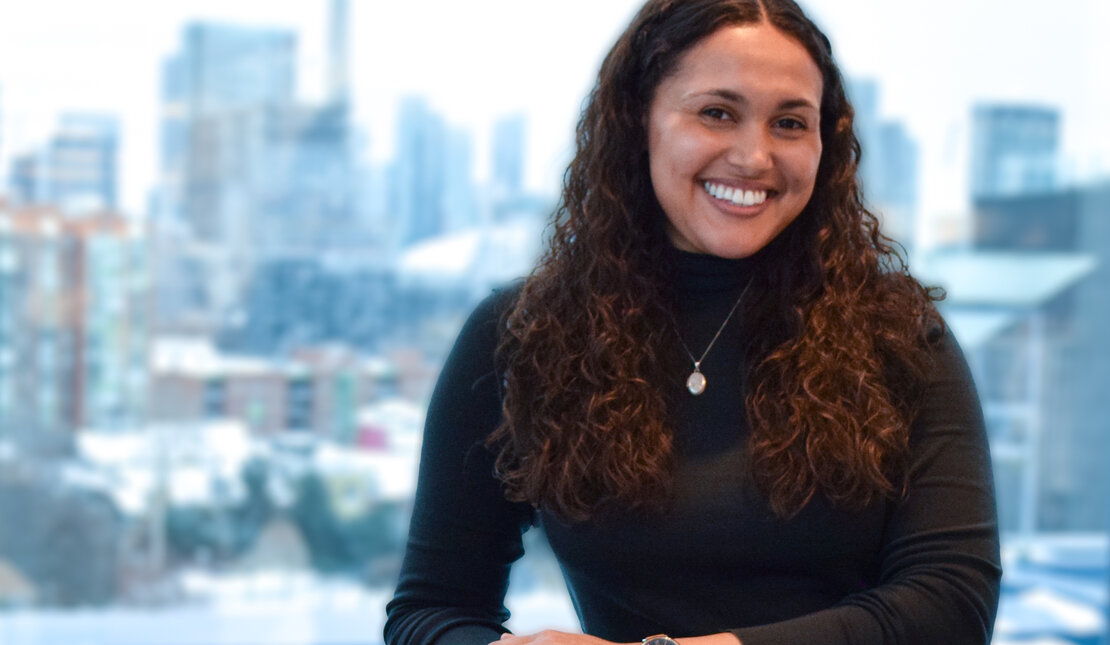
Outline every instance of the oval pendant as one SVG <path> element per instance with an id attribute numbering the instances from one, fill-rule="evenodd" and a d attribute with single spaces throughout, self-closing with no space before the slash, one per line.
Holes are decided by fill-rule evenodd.
<path id="1" fill-rule="evenodd" d="M 699 371 L 693 371 L 686 380 L 686 387 L 691 394 L 696 396 L 702 394 L 706 388 L 707 382 L 705 376 Z"/>

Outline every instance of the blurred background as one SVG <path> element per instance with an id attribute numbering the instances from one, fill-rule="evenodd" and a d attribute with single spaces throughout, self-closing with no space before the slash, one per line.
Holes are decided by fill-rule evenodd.
<path id="1" fill-rule="evenodd" d="M 491 288 L 529 271 L 557 196 L 577 115 L 604 53 L 638 7 L 639 0 L 474 1 L 258 0 L 39 0 L 0 7 L 0 641 L 6 645 L 377 644 L 406 534 L 427 397 L 464 316 Z M 1095 0 L 1060 0 L 1049 10 L 1031 0 L 809 0 L 805 6 L 829 34 L 849 84 L 865 153 L 862 174 L 870 204 L 907 249 L 915 275 L 949 290 L 944 312 L 968 354 L 982 397 L 992 444 L 1006 571 L 995 644 L 1107 643 L 1110 390 L 1110 91 L 1104 81 L 1110 4 Z M 531 532 L 526 557 L 514 570 L 509 602 L 516 630 L 577 626 L 561 578 L 541 535 Z"/>

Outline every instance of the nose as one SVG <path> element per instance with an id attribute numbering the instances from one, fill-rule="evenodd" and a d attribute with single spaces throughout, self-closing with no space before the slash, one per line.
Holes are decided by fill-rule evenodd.
<path id="1" fill-rule="evenodd" d="M 772 153 L 773 141 L 770 132 L 755 123 L 747 123 L 733 131 L 726 155 L 726 161 L 745 176 L 754 176 L 770 169 L 772 165 Z"/>

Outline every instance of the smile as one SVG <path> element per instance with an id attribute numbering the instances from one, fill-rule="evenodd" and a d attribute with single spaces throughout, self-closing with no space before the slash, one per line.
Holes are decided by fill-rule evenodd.
<path id="1" fill-rule="evenodd" d="M 726 186 L 706 181 L 703 183 L 703 187 L 712 197 L 741 206 L 753 206 L 761 204 L 765 202 L 768 196 L 768 192 L 763 190 L 746 190 Z"/>

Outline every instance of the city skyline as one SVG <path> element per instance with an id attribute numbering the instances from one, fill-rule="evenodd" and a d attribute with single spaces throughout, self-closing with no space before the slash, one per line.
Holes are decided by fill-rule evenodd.
<path id="1" fill-rule="evenodd" d="M 1097 116 L 1110 108 L 1110 94 L 1095 82 L 1095 62 L 1110 45 L 1097 39 L 1092 26 L 1109 8 L 1088 0 L 1068 0 L 1068 11 L 1055 11 L 1049 21 L 1006 5 L 1007 11 L 992 15 L 999 2 L 959 2 L 961 20 L 953 22 L 954 1 L 900 7 L 869 0 L 806 2 L 832 39 L 846 76 L 875 79 L 882 90 L 878 114 L 885 119 L 903 121 L 922 148 L 922 211 L 927 215 L 966 210 L 966 156 L 973 103 L 986 100 L 1042 104 L 1062 111 L 1061 148 L 1070 166 L 1063 175 L 1106 173 L 1110 153 L 1097 142 L 1110 139 Z M 413 8 L 352 3 L 350 30 L 355 119 L 368 144 L 357 152 L 378 160 L 392 158 L 401 97 L 419 94 L 451 123 L 472 132 L 481 147 L 475 155 L 478 177 L 489 177 L 487 145 L 494 122 L 510 113 L 524 113 L 528 119 L 529 153 L 527 187 L 552 194 L 558 186 L 579 107 L 603 54 L 639 0 L 587 4 L 578 0 L 553 8 L 524 7 L 501 0 L 487 0 L 462 7 L 433 5 L 420 10 L 441 20 L 418 19 Z M 121 118 L 121 199 L 128 214 L 143 214 L 156 176 L 159 67 L 179 45 L 184 26 L 190 18 L 294 29 L 298 32 L 298 94 L 310 100 L 321 97 L 326 81 L 327 2 L 295 3 L 162 3 L 153 8 L 115 0 L 92 8 L 55 1 L 10 10 L 0 25 L 0 87 L 3 94 L 3 157 L 10 158 L 45 140 L 58 112 L 80 110 L 116 112 Z M 108 25 L 107 16 L 129 15 L 123 35 Z M 1042 45 L 1031 48 L 1025 35 L 1036 25 Z M 891 30 L 883 24 L 913 24 L 914 29 Z M 975 25 L 991 24 L 989 34 L 976 33 Z M 538 25 L 544 29 L 513 29 L 512 25 Z"/>
<path id="2" fill-rule="evenodd" d="M 83 4 L 44 0 L 17 21 L 0 15 L 0 158 L 24 160 L 25 189 L 0 177 L 0 362 L 0 508 L 0 523 L 32 518 L 23 531 L 0 532 L 0 606 L 0 631 L 27 645 L 59 644 L 72 616 L 58 608 L 98 602 L 83 635 L 129 632 L 142 612 L 118 612 L 156 602 L 172 612 L 190 603 L 189 580 L 241 584 L 243 566 L 304 573 L 316 599 L 345 571 L 363 589 L 393 582 L 415 479 L 423 412 L 441 362 L 476 299 L 529 269 L 539 252 L 541 216 L 550 210 L 579 108 L 602 54 L 639 0 L 539 7 L 514 0 L 379 8 L 370 0 L 192 2 Z M 1094 83 L 1094 39 L 1095 0 L 1061 0 L 1090 11 L 1048 17 L 1018 10 L 990 21 L 998 2 L 935 0 L 927 17 L 920 0 L 815 0 L 805 3 L 833 38 L 853 101 L 865 156 L 859 172 L 869 207 L 882 215 L 884 230 L 909 246 L 916 277 L 949 290 L 940 310 L 966 356 L 979 390 L 992 452 L 1006 571 L 995 643 L 1009 645 L 1044 635 L 1105 637 L 1108 432 L 1101 385 L 1110 377 L 1110 346 L 1102 332 L 1109 302 L 1110 151 L 1099 111 L 1109 94 Z M 556 567 L 542 558 L 517 564 L 515 578 L 542 582 L 575 625 Z M 1076 187 L 1059 157 L 1082 161 L 1085 149 L 1102 161 L 1101 180 Z M 244 615 L 206 607 L 191 629 L 227 633 Z M 119 180 L 124 216 L 80 207 L 91 192 L 113 202 Z M 924 229 L 944 227 L 947 248 L 910 246 Z M 366 624 L 344 625 L 331 642 L 365 641 Z M 351 33 L 329 40 L 323 35 L 349 11 Z M 386 596 L 358 596 L 370 615 L 380 615 Z M 1027 44 L 1030 25 L 1042 23 L 1046 43 Z M 231 596 L 194 588 L 195 599 L 216 603 Z M 112 126 L 66 135 L 68 123 Z M 1052 72 L 1071 56 L 1076 77 Z M 29 612 L 43 631 L 19 631 Z M 123 33 L 100 19 L 126 16 Z M 101 168 L 120 145 L 119 167 Z M 966 40 L 950 48 L 939 45 L 955 33 Z M 260 597 L 232 599 L 239 610 Z"/>

